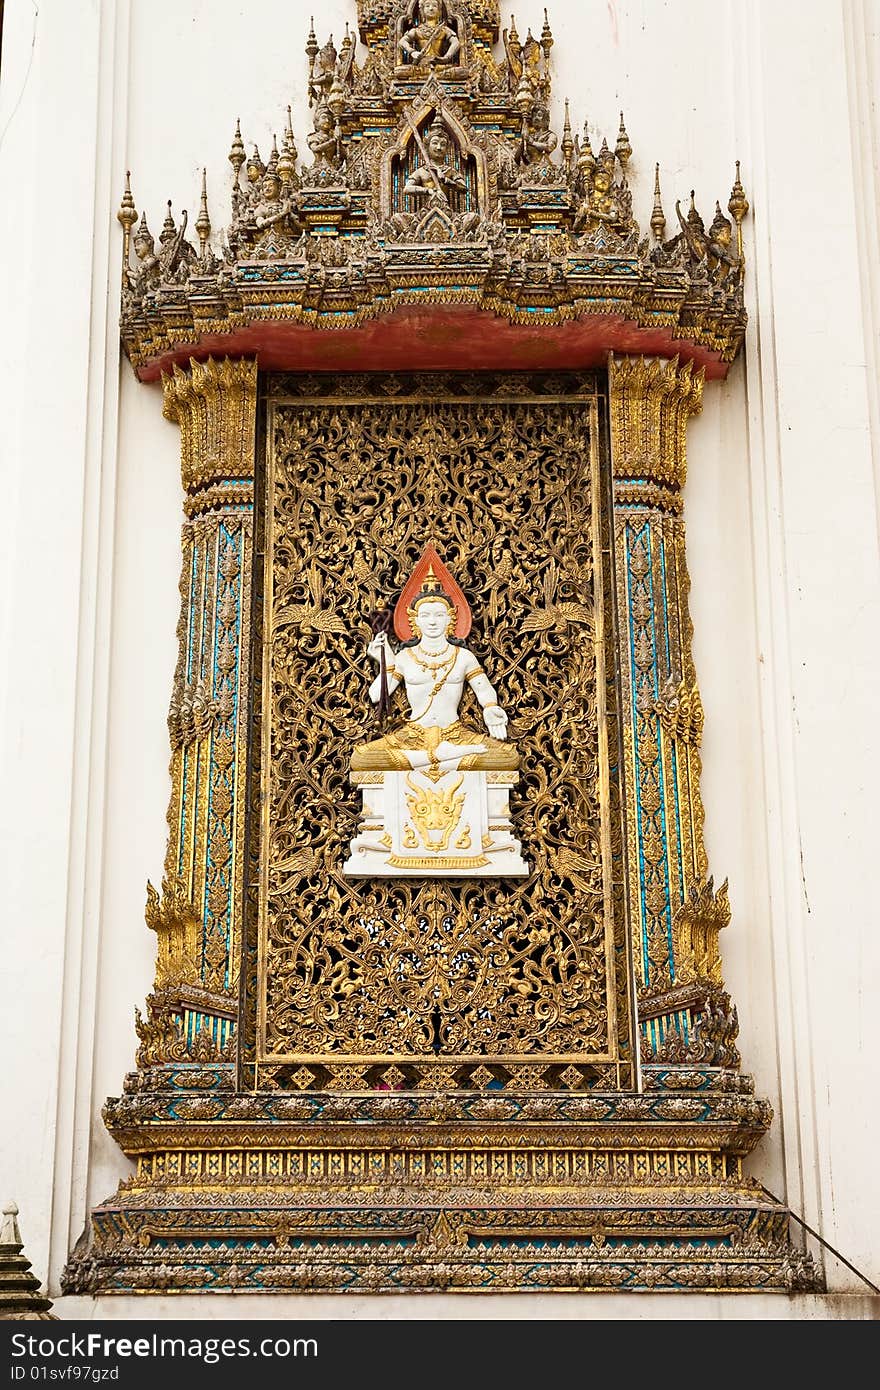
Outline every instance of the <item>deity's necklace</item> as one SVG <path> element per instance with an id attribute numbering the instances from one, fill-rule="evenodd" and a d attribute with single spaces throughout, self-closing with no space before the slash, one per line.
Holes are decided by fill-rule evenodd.
<path id="1" fill-rule="evenodd" d="M 430 695 L 424 709 L 420 711 L 418 715 L 412 713 L 412 722 L 418 722 L 427 714 L 433 703 L 435 698 L 444 686 L 456 663 L 458 652 L 456 648 L 452 648 L 453 655 L 451 660 L 445 659 L 437 663 L 427 663 L 420 660 L 411 648 L 410 653 L 416 662 L 425 669 L 432 671 L 435 677 Z M 435 673 L 445 666 L 441 674 L 438 678 Z"/>
<path id="2" fill-rule="evenodd" d="M 450 669 L 454 664 L 457 654 L 457 649 L 448 644 L 442 654 L 436 662 L 429 659 L 423 659 L 417 655 L 415 649 L 411 649 L 410 653 L 417 664 L 425 670 L 435 672 L 448 665 Z M 451 658 L 446 654 L 451 651 L 452 654 Z"/>

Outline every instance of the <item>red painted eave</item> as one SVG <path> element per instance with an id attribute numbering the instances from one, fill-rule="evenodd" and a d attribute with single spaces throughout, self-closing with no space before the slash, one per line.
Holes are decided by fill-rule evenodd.
<path id="1" fill-rule="evenodd" d="M 556 324 L 519 325 L 476 306 L 433 305 L 425 308 L 405 307 L 356 327 L 337 330 L 317 329 L 280 320 L 259 322 L 221 334 L 205 334 L 194 344 L 170 351 L 140 365 L 136 372 L 143 382 L 153 382 L 173 368 L 212 357 L 256 357 L 261 370 L 302 372 L 476 370 L 516 371 L 586 369 L 604 365 L 609 353 L 679 358 L 705 368 L 707 379 L 724 379 L 730 364 L 721 360 L 719 354 L 674 336 L 670 328 L 647 329 L 621 318 L 601 314 Z"/>

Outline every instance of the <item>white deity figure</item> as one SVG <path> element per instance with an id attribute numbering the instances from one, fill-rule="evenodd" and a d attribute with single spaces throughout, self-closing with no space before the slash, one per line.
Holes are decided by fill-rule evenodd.
<path id="1" fill-rule="evenodd" d="M 376 740 L 355 748 L 351 770 L 424 770 L 434 776 L 453 770 L 497 770 L 518 768 L 516 751 L 506 744 L 508 717 L 498 702 L 495 690 L 473 653 L 467 647 L 449 641 L 449 631 L 456 623 L 456 610 L 429 568 L 423 587 L 407 613 L 417 641 L 393 651 L 384 633 L 377 634 L 367 648 L 368 655 L 378 663 L 385 656 L 389 695 L 403 682 L 411 713 L 409 721 Z M 457 719 L 465 684 L 469 684 L 481 707 L 488 736 Z M 381 674 L 374 679 L 369 690 L 370 699 L 378 705 L 381 694 Z"/>
<path id="2" fill-rule="evenodd" d="M 387 695 L 403 685 L 411 716 L 375 740 L 357 745 L 352 753 L 350 779 L 361 795 L 360 822 L 342 871 L 354 877 L 521 877 L 529 872 L 510 820 L 509 795 L 519 778 L 519 756 L 508 740 L 508 719 L 493 686 L 472 651 L 450 635 L 459 621 L 456 607 L 430 564 L 423 583 L 405 614 L 415 639 L 393 649 L 383 631 L 368 644 L 367 656 L 381 666 L 368 691 L 372 702 L 384 708 Z M 458 712 L 467 685 L 480 705 L 485 732 L 462 721 Z M 407 624 L 400 623 L 397 635 L 406 634 Z"/>

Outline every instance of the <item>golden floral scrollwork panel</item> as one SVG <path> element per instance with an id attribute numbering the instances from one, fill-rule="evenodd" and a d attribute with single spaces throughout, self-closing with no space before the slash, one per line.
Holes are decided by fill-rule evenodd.
<path id="1" fill-rule="evenodd" d="M 278 378 L 270 396 L 267 435 L 259 1001 L 260 1083 L 300 1087 L 414 1084 L 443 1070 L 443 1085 L 505 1083 L 513 1074 L 539 1087 L 567 1073 L 566 1086 L 628 1081 L 629 1048 L 618 796 L 611 769 L 616 763 L 616 722 L 609 718 L 611 584 L 602 537 L 604 476 L 598 437 L 598 395 L 591 376 L 550 379 L 429 377 L 356 379 L 317 386 Z M 502 693 L 523 765 L 511 808 L 533 872 L 521 881 L 349 880 L 340 872 L 357 814 L 348 776 L 351 749 L 378 731 L 366 700 L 363 659 L 371 615 L 395 599 L 429 540 L 461 580 L 476 621 L 469 643 Z"/>

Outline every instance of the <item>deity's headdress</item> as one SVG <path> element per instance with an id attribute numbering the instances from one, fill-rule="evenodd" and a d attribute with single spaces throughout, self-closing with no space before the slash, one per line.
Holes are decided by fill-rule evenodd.
<path id="1" fill-rule="evenodd" d="M 434 572 L 433 565 L 430 565 L 425 576 L 420 589 L 406 610 L 411 626 L 416 629 L 417 612 L 420 605 L 426 602 L 441 602 L 445 604 L 454 623 L 457 617 L 457 608 Z"/>
<path id="2" fill-rule="evenodd" d="M 725 217 L 721 210 L 720 203 L 716 201 L 716 213 L 710 228 L 710 236 L 717 241 L 720 233 L 725 232 L 729 234 L 732 230 L 732 225 L 729 219 Z"/>
<path id="3" fill-rule="evenodd" d="M 615 163 L 615 157 L 613 152 L 609 148 L 605 139 L 603 142 L 598 156 L 596 162 L 610 178 L 613 178 Z"/>
<path id="4" fill-rule="evenodd" d="M 171 210 L 171 203 L 169 199 L 167 206 L 168 210 L 163 225 L 163 229 L 160 235 L 160 243 L 164 244 L 175 237 L 177 231 Z"/>
<path id="5" fill-rule="evenodd" d="M 701 216 L 697 210 L 695 204 L 695 195 L 694 190 L 691 190 L 690 201 L 690 205 L 687 217 L 687 221 L 690 227 L 700 234 L 705 234 L 705 225 Z"/>
<path id="6" fill-rule="evenodd" d="M 420 606 L 427 601 L 443 602 L 449 610 L 454 634 L 449 636 L 449 641 L 462 641 L 471 630 L 472 618 L 467 598 L 432 544 L 428 543 L 402 591 L 394 608 L 394 631 L 403 644 L 413 640 L 414 619 Z"/>
<path id="7" fill-rule="evenodd" d="M 150 231 L 148 226 L 145 212 L 144 212 L 136 229 L 134 235 L 135 242 L 142 241 L 146 241 L 153 245 L 154 239 Z"/>
<path id="8" fill-rule="evenodd" d="M 440 135 L 449 141 L 449 131 L 439 111 L 435 115 L 435 116 L 429 128 L 428 133 L 429 138 L 436 135 Z"/>

